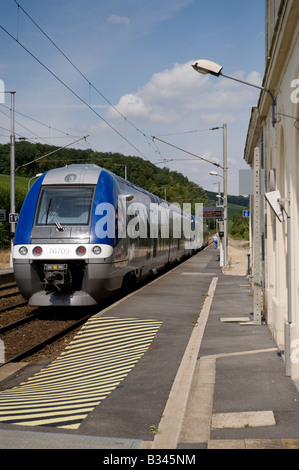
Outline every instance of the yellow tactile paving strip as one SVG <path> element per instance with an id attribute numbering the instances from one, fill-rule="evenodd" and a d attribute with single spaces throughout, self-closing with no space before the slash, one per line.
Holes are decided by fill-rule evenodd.
<path id="1" fill-rule="evenodd" d="M 112 317 L 92 317 L 85 325 L 61 355 L 49 365 L 16 387 L 0 392 L 0 422 L 28 426 L 53 426 L 61 428 L 77 429 L 88 414 L 110 394 L 128 374 L 147 350 L 161 325 L 159 321 L 128 318 L 123 319 Z"/>

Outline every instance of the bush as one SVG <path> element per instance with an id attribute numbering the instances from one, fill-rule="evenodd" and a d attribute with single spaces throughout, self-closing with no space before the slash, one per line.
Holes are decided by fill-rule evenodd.
<path id="1" fill-rule="evenodd" d="M 9 235 L 10 228 L 8 223 L 7 222 L 5 223 L 0 223 L 0 247 L 1 249 L 5 249 L 9 247 L 10 245 L 10 233 Z"/>
<path id="2" fill-rule="evenodd" d="M 0 224 L 0 248 L 2 249 L 9 248 L 11 240 L 10 237 L 10 224 L 8 218 L 10 211 L 10 188 L 7 186 L 3 186 L 5 187 L 0 188 L 0 208 L 6 210 L 6 217 L 7 221 Z M 15 196 L 16 208 L 16 212 L 19 213 L 26 195 L 26 192 L 22 189 L 16 187 Z"/>
<path id="3" fill-rule="evenodd" d="M 249 240 L 249 220 L 248 218 L 244 218 L 242 214 L 242 210 L 239 211 L 239 212 L 233 215 L 232 220 L 232 224 L 230 232 L 230 234 L 234 239 L 245 240 Z"/>

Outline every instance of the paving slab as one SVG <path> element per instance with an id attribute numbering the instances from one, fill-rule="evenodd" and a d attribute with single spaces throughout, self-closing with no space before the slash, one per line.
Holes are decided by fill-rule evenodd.
<path id="1" fill-rule="evenodd" d="M 266 426 L 274 426 L 276 423 L 273 411 L 252 411 L 248 412 L 243 412 L 223 413 L 213 414 L 211 423 L 212 429 L 235 428 L 253 427 Z"/>
<path id="2" fill-rule="evenodd" d="M 42 432 L 37 432 L 14 430 L 0 430 L 0 449 L 134 449 L 139 448 L 141 441 L 137 439 L 108 438 L 82 435 L 58 434 Z"/>

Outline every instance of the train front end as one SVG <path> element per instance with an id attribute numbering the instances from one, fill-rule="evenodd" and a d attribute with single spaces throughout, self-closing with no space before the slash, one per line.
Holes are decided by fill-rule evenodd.
<path id="1" fill-rule="evenodd" d="M 109 275 L 109 262 L 113 253 L 113 242 L 108 240 L 104 242 L 97 237 L 95 228 L 96 224 L 95 208 L 100 201 L 111 201 L 113 191 L 108 174 L 96 165 L 71 165 L 67 167 L 51 170 L 43 175 L 36 181 L 25 199 L 18 221 L 14 243 L 13 262 L 15 278 L 19 289 L 24 298 L 28 300 L 30 305 L 41 306 L 53 305 L 76 306 L 95 305 L 108 294 L 106 286 Z"/>

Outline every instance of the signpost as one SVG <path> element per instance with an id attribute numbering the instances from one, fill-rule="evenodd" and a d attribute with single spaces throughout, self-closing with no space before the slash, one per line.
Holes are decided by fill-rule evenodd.
<path id="1" fill-rule="evenodd" d="M 10 213 L 9 216 L 9 221 L 12 225 L 13 224 L 17 223 L 19 214 L 17 213 Z"/>
<path id="2" fill-rule="evenodd" d="M 225 237 L 224 214 L 224 207 L 218 206 L 214 207 L 203 207 L 201 214 L 203 218 L 214 219 L 218 220 L 219 226 L 220 248 L 220 266 L 222 267 L 226 267 L 225 258 Z"/>
<path id="3" fill-rule="evenodd" d="M 224 216 L 224 212 L 223 207 L 203 207 L 202 212 L 199 214 L 204 218 L 214 218 L 223 220 Z"/>

